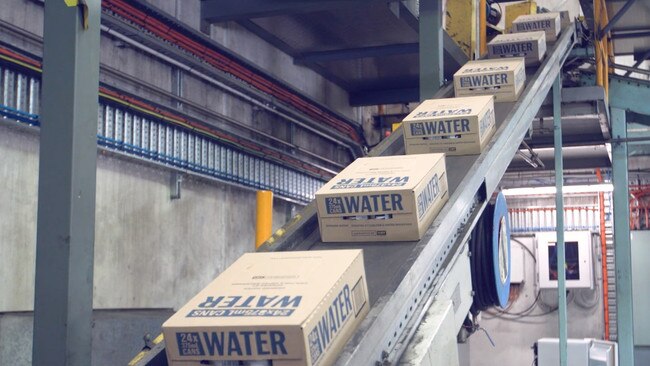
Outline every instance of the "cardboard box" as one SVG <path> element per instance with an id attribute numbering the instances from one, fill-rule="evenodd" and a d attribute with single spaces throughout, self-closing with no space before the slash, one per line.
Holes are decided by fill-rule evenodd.
<path id="1" fill-rule="evenodd" d="M 422 154 L 420 155 L 406 155 L 366 158 L 357 159 L 321 188 L 316 194 L 316 200 L 321 237 L 323 242 L 362 242 L 419 240 L 426 231 L 448 198 L 447 180 L 444 154 Z"/>
<path id="2" fill-rule="evenodd" d="M 560 17 L 561 29 L 563 29 L 567 27 L 571 24 L 572 20 L 571 20 L 569 11 L 560 11 Z"/>
<path id="3" fill-rule="evenodd" d="M 526 75 L 524 59 L 518 57 L 495 60 L 491 59 L 483 60 L 469 61 L 454 74 L 454 89 L 456 97 L 483 95 L 494 95 L 496 102 L 516 101 L 524 87 Z"/>
<path id="4" fill-rule="evenodd" d="M 560 14 L 556 12 L 549 13 L 543 13 L 528 15 L 521 15 L 513 22 L 512 31 L 514 33 L 538 31 L 545 31 L 547 41 L 556 41 L 559 34 L 560 34 L 561 28 Z"/>
<path id="5" fill-rule="evenodd" d="M 494 96 L 477 96 L 473 97 L 437 99 L 426 100 L 422 103 L 403 120 L 404 129 L 403 133 L 405 144 L 406 154 L 438 153 L 442 152 L 448 155 L 459 155 L 480 154 L 495 130 Z"/>
<path id="6" fill-rule="evenodd" d="M 168 359 L 172 365 L 188 364 L 190 360 L 196 364 L 204 360 L 273 360 L 273 366 L 323 366 L 332 364 L 347 341 L 369 310 L 368 296 L 362 251 L 358 249 L 345 250 L 261 253 L 244 254 L 218 277 L 162 325 Z"/>
<path id="7" fill-rule="evenodd" d="M 515 57 L 525 57 L 525 65 L 536 65 L 540 63 L 544 57 L 546 50 L 545 32 L 541 31 L 536 32 L 514 33 L 497 35 L 493 40 L 488 43 L 488 58 L 495 59 Z"/>

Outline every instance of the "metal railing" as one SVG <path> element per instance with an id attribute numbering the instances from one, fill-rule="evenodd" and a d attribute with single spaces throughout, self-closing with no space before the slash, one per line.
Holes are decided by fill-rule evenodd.
<path id="1" fill-rule="evenodd" d="M 555 207 L 532 207 L 528 208 L 509 208 L 509 217 L 511 225 L 511 232 L 516 233 L 530 233 L 556 230 L 556 216 L 557 212 Z M 588 230 L 595 231 L 599 229 L 600 213 L 598 206 L 572 206 L 570 207 L 564 207 L 565 231 L 581 231 Z"/>

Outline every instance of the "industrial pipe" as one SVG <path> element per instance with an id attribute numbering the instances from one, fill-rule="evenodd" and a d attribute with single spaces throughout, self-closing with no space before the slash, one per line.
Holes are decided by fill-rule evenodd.
<path id="1" fill-rule="evenodd" d="M 203 73 L 168 56 L 163 54 L 158 51 L 114 30 L 105 25 L 101 25 L 101 30 L 106 33 L 140 50 L 150 54 L 178 68 L 226 91 L 242 99 L 284 119 L 295 124 L 336 144 L 345 148 L 350 152 L 352 156 L 356 157 L 357 155 L 349 145 L 341 141 L 339 138 L 333 137 L 314 128 L 276 109 L 272 106 L 257 100 L 234 88 Z"/>
<path id="2" fill-rule="evenodd" d="M 308 114 L 326 122 L 338 130 L 351 135 L 355 141 L 361 143 L 363 139 L 352 126 L 331 115 L 317 106 L 273 81 L 257 74 L 256 70 L 251 70 L 236 60 L 213 49 L 211 45 L 206 45 L 202 41 L 187 35 L 187 31 L 192 33 L 191 29 L 174 29 L 179 27 L 184 28 L 178 22 L 154 11 L 143 4 L 131 4 L 122 0 L 107 0 L 102 4 L 109 13 L 114 13 L 119 17 L 144 29 L 165 41 L 169 42 L 202 59 L 213 66 L 238 78 L 261 91 L 280 99 Z M 138 10 L 137 6 L 144 6 L 144 11 Z"/>

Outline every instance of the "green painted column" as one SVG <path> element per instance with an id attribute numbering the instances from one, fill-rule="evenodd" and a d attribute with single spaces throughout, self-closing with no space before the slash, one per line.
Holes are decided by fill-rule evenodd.
<path id="1" fill-rule="evenodd" d="M 614 188 L 613 198 L 614 212 L 614 234 L 616 281 L 617 324 L 619 351 L 619 365 L 634 365 L 634 333 L 631 267 L 631 249 L 629 203 L 628 159 L 627 132 L 626 110 L 611 107 L 610 111 L 612 128 L 612 168 Z"/>
<path id="2" fill-rule="evenodd" d="M 565 256 L 564 225 L 563 179 L 563 167 L 561 113 L 561 75 L 558 75 L 553 85 L 553 103 L 554 137 L 554 148 L 556 195 L 556 250 L 558 274 L 558 312 L 559 334 L 559 354 L 560 366 L 568 366 L 567 359 L 567 310 Z"/>
<path id="3" fill-rule="evenodd" d="M 65 5 L 78 1 L 48 0 L 45 4 L 44 35 L 39 174 L 33 346 L 33 365 L 90 366 L 91 362 L 95 197 L 97 142 L 96 144 L 99 66 L 100 18 L 100 0 L 87 0 L 87 30 L 84 26 L 84 11 L 81 7 Z"/>
<path id="4" fill-rule="evenodd" d="M 443 55 L 444 51 L 443 47 L 442 8 L 442 0 L 419 0 L 419 41 L 420 97 L 420 101 L 432 98 L 434 94 L 438 91 L 444 79 L 443 68 Z"/>

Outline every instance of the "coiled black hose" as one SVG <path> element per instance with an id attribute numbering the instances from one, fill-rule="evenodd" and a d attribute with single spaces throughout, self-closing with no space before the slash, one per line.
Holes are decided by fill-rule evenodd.
<path id="1" fill-rule="evenodd" d="M 472 282 L 474 290 L 474 297 L 473 304 L 470 310 L 475 315 L 479 312 L 487 309 L 492 306 L 499 305 L 499 299 L 495 281 L 495 272 L 500 269 L 494 268 L 493 259 L 494 244 L 492 240 L 493 235 L 494 205 L 488 204 L 478 221 L 472 232 L 469 242 L 469 249 L 471 253 L 470 261 Z"/>

